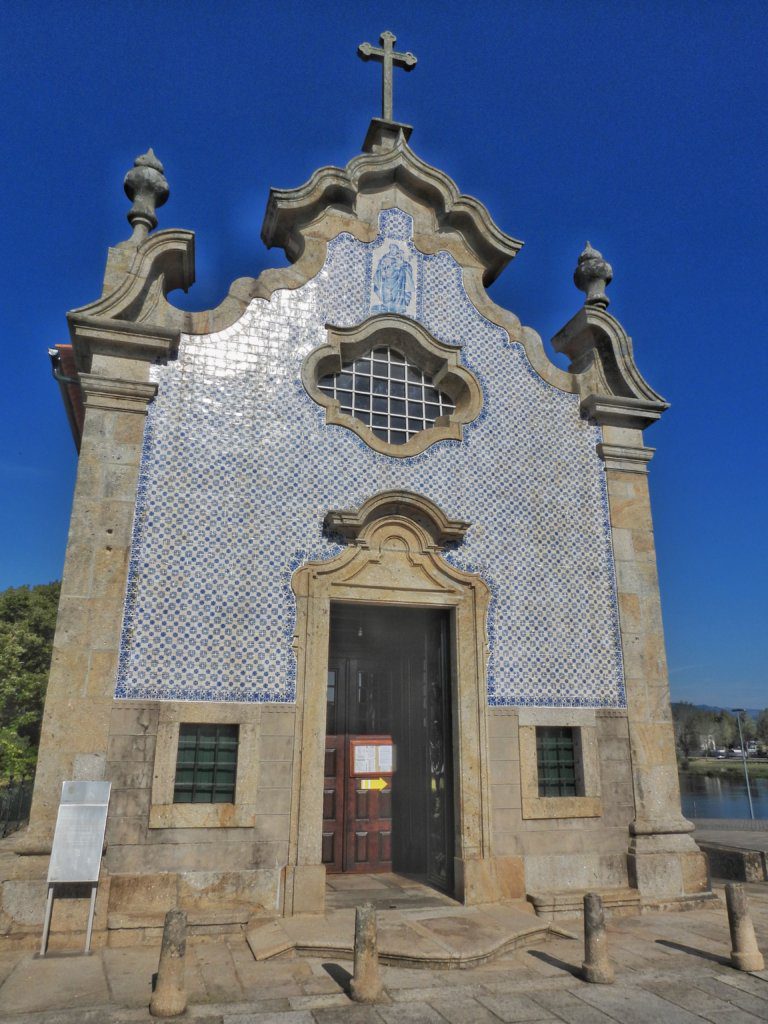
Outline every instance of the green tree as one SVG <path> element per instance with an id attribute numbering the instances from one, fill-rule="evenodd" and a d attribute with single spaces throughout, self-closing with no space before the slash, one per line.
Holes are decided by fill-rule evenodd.
<path id="1" fill-rule="evenodd" d="M 714 729 L 719 747 L 730 747 L 738 742 L 738 728 L 735 717 L 725 710 L 714 714 Z"/>
<path id="2" fill-rule="evenodd" d="M 755 739 L 757 735 L 757 729 L 755 719 L 745 713 L 742 717 L 742 732 L 745 744 L 747 741 Z M 738 723 L 737 725 L 737 735 L 738 733 Z"/>
<path id="3" fill-rule="evenodd" d="M 11 588 L 0 593 L 0 779 L 13 775 L 29 774 L 35 767 L 45 693 L 50 664 L 60 588 L 60 584 L 55 582 L 31 587 Z"/>
<path id="4" fill-rule="evenodd" d="M 707 714 L 689 702 L 679 702 L 672 705 L 673 718 L 676 741 L 679 751 L 683 758 L 688 759 L 691 755 L 698 754 L 703 740 L 708 732 L 708 724 L 705 720 Z"/>
<path id="5" fill-rule="evenodd" d="M 756 721 L 757 738 L 764 744 L 768 745 L 768 707 L 759 712 Z"/>

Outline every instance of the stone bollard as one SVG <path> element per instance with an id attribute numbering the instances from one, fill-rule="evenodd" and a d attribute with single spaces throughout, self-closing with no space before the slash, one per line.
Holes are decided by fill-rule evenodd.
<path id="1" fill-rule="evenodd" d="M 187 999 L 184 980 L 187 920 L 185 911 L 171 910 L 166 914 L 157 976 L 155 988 L 150 1002 L 149 1011 L 154 1016 L 164 1018 L 173 1017 L 184 1013 L 187 1005 Z"/>
<path id="2" fill-rule="evenodd" d="M 377 938 L 376 911 L 372 904 L 367 903 L 356 907 L 353 976 L 350 983 L 350 995 L 353 1000 L 363 1003 L 374 1003 L 381 1000 L 383 993 L 379 969 Z"/>
<path id="3" fill-rule="evenodd" d="M 589 893 L 584 895 L 584 917 L 585 959 L 582 966 L 582 976 L 587 982 L 599 984 L 609 984 L 614 982 L 614 970 L 607 954 L 605 920 L 601 896 L 596 893 Z"/>
<path id="4" fill-rule="evenodd" d="M 758 947 L 752 922 L 749 914 L 746 896 L 742 884 L 730 882 L 725 885 L 726 902 L 732 946 L 731 960 L 734 967 L 742 971 L 760 971 L 764 969 L 764 959 Z"/>

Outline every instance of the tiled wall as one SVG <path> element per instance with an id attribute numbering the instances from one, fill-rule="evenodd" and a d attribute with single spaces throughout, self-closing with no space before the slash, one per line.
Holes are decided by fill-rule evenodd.
<path id="1" fill-rule="evenodd" d="M 424 256 L 413 247 L 411 218 L 400 210 L 381 213 L 379 237 L 367 245 L 344 233 L 331 241 L 324 269 L 302 288 L 275 292 L 270 301 L 254 300 L 237 324 L 212 335 L 183 336 L 177 361 L 153 370 L 160 389 L 147 418 L 117 690 L 117 697 L 180 700 L 291 702 L 295 696 L 295 662 L 291 649 L 295 610 L 290 584 L 291 573 L 305 561 L 333 557 L 341 548 L 321 532 L 324 516 L 330 508 L 355 508 L 375 493 L 395 488 L 420 492 L 435 501 L 447 515 L 473 523 L 464 542 L 445 556 L 459 568 L 479 572 L 491 587 L 489 701 L 495 705 L 624 706 L 624 690 L 604 470 L 595 450 L 600 428 L 580 417 L 578 397 L 553 388 L 533 371 L 522 348 L 476 311 L 463 289 L 460 267 L 447 252 Z M 414 458 L 396 459 L 373 452 L 349 429 L 325 425 L 324 411 L 302 389 L 299 367 L 308 352 L 325 341 L 325 323 L 350 327 L 382 306 L 379 263 L 394 247 L 411 265 L 403 313 L 419 320 L 439 340 L 462 346 L 462 359 L 482 383 L 485 408 L 460 441 L 441 441 Z"/>

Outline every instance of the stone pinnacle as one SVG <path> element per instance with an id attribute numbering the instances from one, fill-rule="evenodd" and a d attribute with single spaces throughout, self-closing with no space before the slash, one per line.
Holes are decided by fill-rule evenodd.
<path id="1" fill-rule="evenodd" d="M 603 257 L 601 253 L 592 247 L 588 240 L 579 258 L 573 277 L 575 285 L 586 294 L 585 304 L 607 307 L 610 301 L 605 292 L 605 287 L 611 282 L 613 275 L 612 267 Z"/>
<path id="2" fill-rule="evenodd" d="M 169 188 L 162 163 L 158 160 L 151 147 L 145 154 L 140 155 L 135 159 L 133 168 L 125 175 L 124 188 L 128 198 L 134 202 L 126 217 L 134 230 L 131 241 L 140 243 L 157 224 L 156 209 L 164 204 L 169 196 Z"/>

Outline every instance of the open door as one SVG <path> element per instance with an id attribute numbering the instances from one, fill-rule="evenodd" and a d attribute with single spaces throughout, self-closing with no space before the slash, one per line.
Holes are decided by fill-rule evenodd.
<path id="1" fill-rule="evenodd" d="M 398 871 L 420 875 L 442 890 L 453 890 L 453 813 L 449 635 L 449 613 L 439 610 L 334 603 L 332 607 L 328 676 L 326 742 L 323 817 L 323 860 L 329 871 L 367 872 Z"/>

